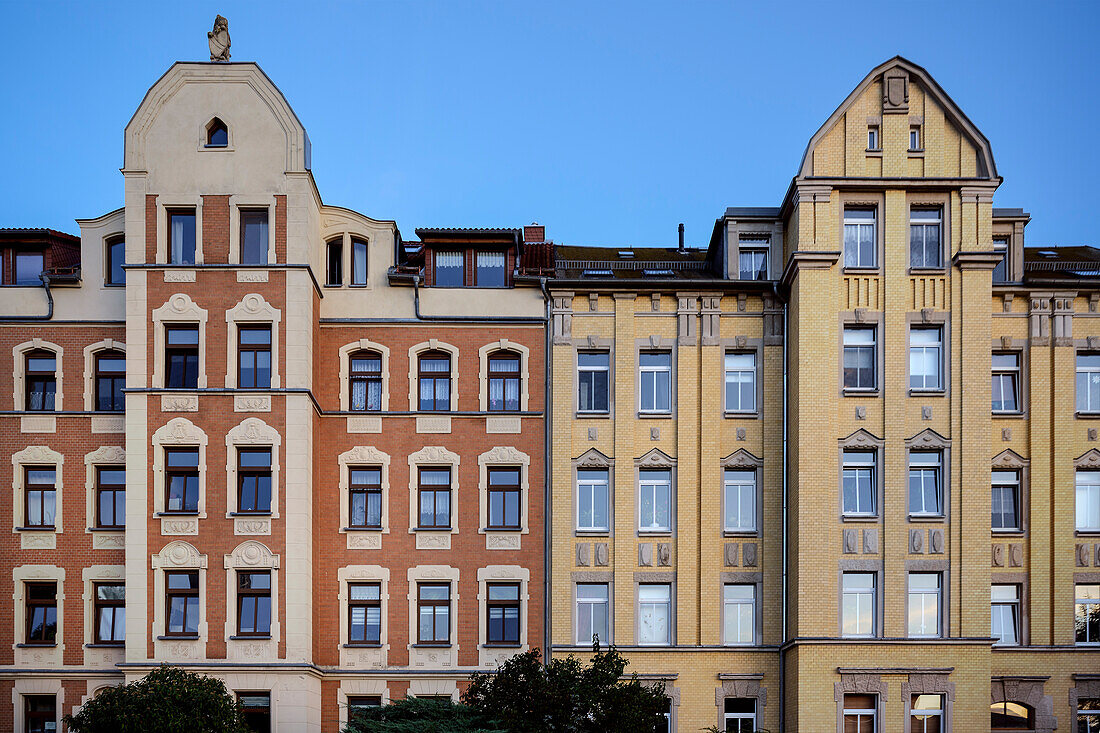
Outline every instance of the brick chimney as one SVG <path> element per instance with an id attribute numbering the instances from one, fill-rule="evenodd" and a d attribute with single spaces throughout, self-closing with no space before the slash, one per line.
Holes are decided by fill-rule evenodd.
<path id="1" fill-rule="evenodd" d="M 545 225 L 538 225 L 536 221 L 531 224 L 523 227 L 523 239 L 525 243 L 538 242 L 542 242 L 546 241 L 545 234 Z"/>

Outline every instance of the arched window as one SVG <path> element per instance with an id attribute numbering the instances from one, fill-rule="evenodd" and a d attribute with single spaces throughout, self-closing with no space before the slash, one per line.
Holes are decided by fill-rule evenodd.
<path id="1" fill-rule="evenodd" d="M 510 351 L 499 351 L 489 356 L 488 369 L 489 374 L 488 385 L 488 411 L 520 411 L 520 354 Z"/>
<path id="2" fill-rule="evenodd" d="M 95 411 L 123 411 L 125 407 L 123 391 L 125 384 L 125 354 L 119 351 L 111 350 L 105 350 L 95 354 Z"/>
<path id="3" fill-rule="evenodd" d="M 450 355 L 445 352 L 437 351 L 429 351 L 420 354 L 418 362 L 419 392 L 419 410 L 426 411 L 450 411 L 451 364 Z"/>
<path id="4" fill-rule="evenodd" d="M 331 286 L 337 286 L 342 285 L 343 281 L 342 269 L 343 261 L 343 239 L 339 237 L 326 243 L 326 285 Z"/>
<path id="5" fill-rule="evenodd" d="M 1035 727 L 1035 713 L 1034 709 L 1022 703 L 1005 701 L 993 703 L 991 707 L 991 733 L 997 733 L 1001 731 L 1033 731 Z"/>
<path id="6" fill-rule="evenodd" d="M 57 389 L 57 379 L 56 375 L 57 363 L 56 355 L 52 352 L 41 349 L 36 349 L 26 354 L 25 409 L 31 411 L 55 411 L 55 397 Z"/>
<path id="7" fill-rule="evenodd" d="M 350 356 L 349 384 L 350 392 L 349 408 L 353 411 L 380 411 L 382 407 L 382 358 L 379 353 L 372 351 L 357 351 Z"/>
<path id="8" fill-rule="evenodd" d="M 228 131 L 226 125 L 219 117 L 214 117 L 207 126 L 207 136 L 206 147 L 228 147 Z"/>

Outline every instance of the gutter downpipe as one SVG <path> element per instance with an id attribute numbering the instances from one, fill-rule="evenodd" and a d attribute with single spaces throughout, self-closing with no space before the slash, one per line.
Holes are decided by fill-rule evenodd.
<path id="1" fill-rule="evenodd" d="M 544 538 L 544 582 L 543 625 L 544 629 L 543 664 L 549 664 L 551 652 L 551 575 L 552 570 L 551 547 L 551 506 L 552 502 L 551 479 L 551 451 L 552 421 L 551 398 L 551 357 L 552 341 L 551 326 L 552 302 L 548 293 L 546 277 L 539 277 L 539 283 L 545 300 L 546 324 L 545 330 L 544 409 L 545 413 L 544 430 L 544 522 L 543 526 Z"/>
<path id="2" fill-rule="evenodd" d="M 48 321 L 52 319 L 54 308 L 54 302 L 50 287 L 50 280 L 48 275 L 43 272 L 39 276 L 46 294 L 48 305 L 47 313 L 44 315 L 34 315 L 11 317 L 0 317 L 0 323 L 34 321 Z"/>
<path id="3" fill-rule="evenodd" d="M 781 733 L 785 730 L 785 655 L 787 650 L 785 646 L 788 639 L 788 565 L 789 561 L 788 544 L 788 473 L 789 391 L 788 382 L 789 304 L 785 302 L 783 308 L 783 399 L 782 422 L 782 585 L 781 589 L 782 639 L 779 656 L 779 729 Z"/>
<path id="4" fill-rule="evenodd" d="M 420 275 L 413 275 L 412 280 L 414 288 L 414 312 L 417 320 L 432 322 L 457 322 L 484 321 L 530 323 L 537 322 L 538 317 L 507 316 L 459 316 L 425 315 L 420 314 L 419 299 L 419 289 Z M 540 278 L 540 282 L 546 279 Z M 545 298 L 545 286 L 544 288 L 544 300 Z"/>

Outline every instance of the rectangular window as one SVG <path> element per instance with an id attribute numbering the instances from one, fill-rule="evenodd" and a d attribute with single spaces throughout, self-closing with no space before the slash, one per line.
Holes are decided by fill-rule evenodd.
<path id="1" fill-rule="evenodd" d="M 918 151 L 922 149 L 921 142 L 921 130 L 920 126 L 911 126 L 909 140 L 909 151 Z"/>
<path id="2" fill-rule="evenodd" d="M 169 263 L 192 265 L 196 263 L 196 215 L 194 209 L 184 210 L 167 210 L 168 224 L 168 243 Z"/>
<path id="3" fill-rule="evenodd" d="M 368 709 L 373 708 L 381 707 L 382 703 L 382 697 L 378 695 L 371 695 L 367 696 L 359 695 L 348 695 L 347 699 L 348 717 L 351 722 Z"/>
<path id="4" fill-rule="evenodd" d="M 756 408 L 756 353 L 725 353 L 725 411 L 730 412 L 754 412 Z"/>
<path id="5" fill-rule="evenodd" d="M 844 450 L 843 455 L 842 478 L 843 514 L 847 516 L 874 516 L 876 509 L 875 505 L 876 483 L 875 479 L 876 467 L 876 454 L 872 451 L 864 451 Z"/>
<path id="6" fill-rule="evenodd" d="M 478 251 L 476 255 L 476 286 L 481 287 L 490 287 L 501 288 L 507 286 L 506 253 L 502 251 L 496 252 Z"/>
<path id="7" fill-rule="evenodd" d="M 729 532 L 752 532 L 756 530 L 756 475 L 755 471 L 735 470 L 729 469 L 724 471 L 724 531 Z"/>
<path id="8" fill-rule="evenodd" d="M 611 640 L 609 629 L 609 586 L 604 583 L 581 583 L 576 585 L 576 614 L 577 632 L 576 641 L 578 645 L 591 645 L 595 639 L 602 645 L 608 645 Z"/>
<path id="9" fill-rule="evenodd" d="M 30 411 L 54 411 L 57 385 L 56 376 L 56 355 L 52 352 L 40 350 L 36 350 L 27 354 L 25 358 L 25 398 L 24 409 Z"/>
<path id="10" fill-rule="evenodd" d="M 25 467 L 25 526 L 37 529 L 53 529 L 55 525 L 56 507 L 56 468 L 47 466 Z"/>
<path id="11" fill-rule="evenodd" d="M 1020 623 L 1020 586 L 1012 584 L 992 584 L 991 589 L 991 635 L 996 639 L 995 645 L 1014 646 L 1021 644 Z"/>
<path id="12" fill-rule="evenodd" d="M 909 638 L 941 636 L 941 575 L 937 573 L 915 573 L 909 573 L 908 582 L 908 624 Z"/>
<path id="13" fill-rule="evenodd" d="M 96 411 L 124 411 L 125 407 L 124 391 L 125 385 L 125 355 L 120 352 L 112 351 L 107 351 L 96 354 L 95 359 L 95 390 L 94 399 Z"/>
<path id="14" fill-rule="evenodd" d="M 190 571 L 170 571 L 165 573 L 167 623 L 165 635 L 193 636 L 198 634 L 199 612 L 199 574 L 197 570 Z"/>
<path id="15" fill-rule="evenodd" d="M 639 530 L 643 532 L 671 532 L 671 472 L 667 470 L 641 470 L 639 474 L 639 505 L 640 509 Z"/>
<path id="16" fill-rule="evenodd" d="M 26 636 L 25 644 L 54 645 L 56 641 L 57 625 L 57 588 L 55 582 L 27 582 L 25 586 Z"/>
<path id="17" fill-rule="evenodd" d="M 878 125 L 868 125 L 867 150 L 870 151 L 879 151 L 880 149 L 879 135 L 880 133 Z"/>
<path id="18" fill-rule="evenodd" d="M 447 353 L 435 352 L 430 352 L 421 355 L 418 360 L 419 376 L 419 409 L 423 411 L 447 411 L 451 409 L 450 401 L 451 371 L 450 357 Z"/>
<path id="19" fill-rule="evenodd" d="M 740 239 L 739 244 L 739 279 L 744 280 L 766 280 L 768 276 L 768 255 L 769 241 L 765 239 Z"/>
<path id="20" fill-rule="evenodd" d="M 349 642 L 353 644 L 381 644 L 381 586 L 379 582 L 370 583 L 348 583 L 349 611 Z"/>
<path id="21" fill-rule="evenodd" d="M 725 584 L 723 588 L 723 642 L 728 645 L 752 645 L 755 640 L 755 586 L 747 584 Z"/>
<path id="22" fill-rule="evenodd" d="M 271 368 L 272 332 L 270 326 L 243 325 L 238 327 L 238 389 L 268 389 L 271 385 Z"/>
<path id="23" fill-rule="evenodd" d="M 39 286 L 43 284 L 40 276 L 44 269 L 44 256 L 42 252 L 15 252 L 14 257 L 14 285 L 21 286 Z"/>
<path id="24" fill-rule="evenodd" d="M 1012 413 L 1020 411 L 1019 385 L 1020 369 L 1020 353 L 996 353 L 992 353 L 992 412 L 997 413 L 1003 412 Z"/>
<path id="25" fill-rule="evenodd" d="M 842 635 L 846 637 L 871 637 L 875 635 L 875 622 L 876 586 L 874 573 L 854 572 L 845 572 L 842 577 Z"/>
<path id="26" fill-rule="evenodd" d="M 909 360 L 910 366 L 910 389 L 924 391 L 935 391 L 943 389 L 942 370 L 943 345 L 942 340 L 942 328 L 914 328 L 910 330 Z"/>
<path id="27" fill-rule="evenodd" d="M 417 587 L 418 599 L 418 643 L 436 645 L 450 645 L 450 585 L 445 583 L 419 583 Z"/>
<path id="28" fill-rule="evenodd" d="M 1076 530 L 1081 531 L 1091 532 L 1100 531 L 1100 471 L 1077 471 L 1076 478 Z"/>
<path id="29" fill-rule="evenodd" d="M 869 694 L 843 694 L 843 711 L 844 733 L 878 733 L 877 720 L 877 696 Z"/>
<path id="30" fill-rule="evenodd" d="M 461 251 L 436 251 L 434 255 L 434 286 L 439 287 L 462 287 L 465 283 L 464 273 L 465 267 L 465 253 Z"/>
<path id="31" fill-rule="evenodd" d="M 96 467 L 96 527 L 104 529 L 122 529 L 125 525 L 125 470 L 122 466 L 115 467 Z"/>
<path id="32" fill-rule="evenodd" d="M 941 211 L 939 208 L 916 209 L 910 211 L 910 266 L 914 268 L 942 268 Z"/>
<path id="33" fill-rule="evenodd" d="M 419 468 L 419 527 L 423 529 L 449 529 L 451 525 L 450 518 L 450 484 L 451 472 L 449 468 Z"/>
<path id="34" fill-rule="evenodd" d="M 500 352 L 489 356 L 488 363 L 488 411 L 518 411 L 520 407 L 520 356 L 513 352 Z"/>
<path id="35" fill-rule="evenodd" d="M 999 237 L 994 237 L 993 242 L 994 252 L 999 255 L 999 260 L 992 273 L 992 283 L 1003 283 L 1008 282 L 1009 277 L 1008 272 L 1008 246 L 1009 242 L 1007 238 Z"/>
<path id="36" fill-rule="evenodd" d="M 909 733 L 941 733 L 944 729 L 943 725 L 944 715 L 943 696 L 936 694 L 915 694 L 911 696 L 910 713 L 911 724 Z"/>
<path id="37" fill-rule="evenodd" d="M 23 696 L 25 717 L 25 733 L 52 733 L 57 730 L 57 716 L 55 695 L 27 695 Z"/>
<path id="38" fill-rule="evenodd" d="M 992 509 L 991 528 L 995 531 L 1019 531 L 1022 527 L 1020 519 L 1020 487 L 1019 474 L 1015 471 L 1002 471 L 994 470 L 992 474 L 992 488 L 991 505 Z"/>
<path id="39" fill-rule="evenodd" d="M 844 232 L 844 267 L 867 268 L 877 267 L 876 227 L 876 209 L 845 208 L 843 224 Z"/>
<path id="40" fill-rule="evenodd" d="M 375 352 L 357 352 L 350 357 L 350 374 L 349 378 L 350 396 L 350 410 L 355 411 L 380 411 L 382 407 L 382 362 L 381 355 Z"/>
<path id="41" fill-rule="evenodd" d="M 237 700 L 246 729 L 252 733 L 271 733 L 271 701 L 269 692 L 237 692 Z"/>
<path id="42" fill-rule="evenodd" d="M 860 390 L 874 390 L 876 386 L 876 330 L 872 327 L 844 327 L 843 332 L 843 385 L 845 389 Z"/>
<path id="43" fill-rule="evenodd" d="M 342 247 L 343 243 L 342 239 L 336 239 L 326 243 L 326 285 L 333 286 L 340 286 L 343 282 L 342 268 L 343 264 L 343 260 Z"/>
<path id="44" fill-rule="evenodd" d="M 942 452 L 937 451 L 914 451 L 909 454 L 909 511 L 911 516 L 943 516 L 942 476 L 943 468 Z"/>
<path id="45" fill-rule="evenodd" d="M 241 636 L 269 636 L 271 627 L 271 575 L 269 571 L 237 571 L 238 580 L 237 595 L 238 617 L 237 634 Z"/>
<path id="46" fill-rule="evenodd" d="M 240 252 L 241 264 L 248 265 L 268 265 L 268 212 L 265 208 L 261 210 L 241 210 L 239 215 L 240 221 Z"/>
<path id="47" fill-rule="evenodd" d="M 125 585 L 121 583 L 94 583 L 94 635 L 95 643 L 101 644 L 122 645 L 125 640 Z"/>
<path id="48" fill-rule="evenodd" d="M 516 583 L 489 583 L 486 588 L 487 592 L 487 622 L 486 639 L 489 644 L 520 645 L 520 585 Z"/>
<path id="49" fill-rule="evenodd" d="M 578 352 L 578 382 L 579 386 L 578 407 L 579 412 L 594 413 L 609 413 L 609 352 Z"/>
<path id="50" fill-rule="evenodd" d="M 114 239 L 106 243 L 105 284 L 109 286 L 125 286 L 125 242 L 121 239 Z"/>
<path id="51" fill-rule="evenodd" d="M 666 413 L 671 411 L 671 354 L 667 352 L 641 352 L 639 356 L 640 400 L 640 411 L 648 413 Z"/>
<path id="52" fill-rule="evenodd" d="M 270 448 L 249 449 L 238 449 L 238 513 L 271 514 L 272 480 L 272 453 Z"/>
<path id="53" fill-rule="evenodd" d="M 1077 733 L 1096 733 L 1100 732 L 1100 698 L 1092 698 L 1080 697 L 1078 699 L 1076 715 L 1077 717 Z"/>
<path id="54" fill-rule="evenodd" d="M 351 253 L 351 286 L 365 286 L 367 283 L 367 259 L 368 249 L 367 242 L 362 240 L 352 239 L 351 244 L 352 248 Z"/>
<path id="55" fill-rule="evenodd" d="M 382 504 L 381 467 L 349 467 L 350 526 L 354 528 L 363 528 L 380 529 L 382 525 Z"/>
<path id="56" fill-rule="evenodd" d="M 198 513 L 199 477 L 198 465 L 199 457 L 199 448 L 165 449 L 165 476 L 166 490 L 165 513 Z"/>
<path id="57" fill-rule="evenodd" d="M 1075 588 L 1075 640 L 1077 644 L 1100 644 L 1100 584 L 1077 584 Z"/>
<path id="58" fill-rule="evenodd" d="M 515 467 L 507 468 L 491 468 L 487 470 L 488 486 L 488 529 L 521 529 L 520 501 L 521 497 L 520 480 L 520 468 Z"/>
<path id="59" fill-rule="evenodd" d="M 609 486 L 608 471 L 605 469 L 577 470 L 577 529 L 581 531 L 600 531 L 605 532 L 609 530 Z"/>
<path id="60" fill-rule="evenodd" d="M 1100 353 L 1091 353 L 1083 352 L 1077 354 L 1076 375 L 1076 408 L 1078 412 L 1100 412 Z"/>
<path id="61" fill-rule="evenodd" d="M 728 733 L 756 733 L 756 706 L 757 700 L 753 698 L 725 698 L 723 702 L 723 715 L 724 725 L 723 732 Z"/>
<path id="62" fill-rule="evenodd" d="M 165 327 L 166 346 L 165 357 L 166 374 L 165 386 L 171 388 L 182 388 L 193 389 L 197 388 L 199 360 L 199 329 L 197 325 L 174 325 Z"/>
<path id="63" fill-rule="evenodd" d="M 638 588 L 638 645 L 667 645 L 671 643 L 671 586 L 667 584 L 641 584 Z"/>

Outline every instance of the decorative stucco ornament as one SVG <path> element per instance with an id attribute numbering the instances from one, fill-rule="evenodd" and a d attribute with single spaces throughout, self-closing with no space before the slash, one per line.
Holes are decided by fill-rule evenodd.
<path id="1" fill-rule="evenodd" d="M 231 41 L 228 29 L 228 22 L 226 18 L 217 14 L 213 27 L 213 31 L 208 32 L 208 41 L 210 53 L 210 61 L 223 62 L 227 62 L 231 56 L 230 51 Z"/>

